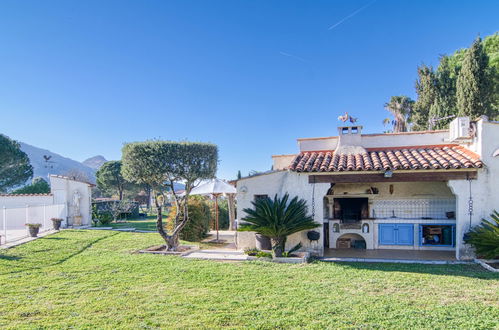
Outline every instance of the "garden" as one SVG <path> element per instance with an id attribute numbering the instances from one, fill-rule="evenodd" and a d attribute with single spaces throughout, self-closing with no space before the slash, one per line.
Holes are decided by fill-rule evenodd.
<path id="1" fill-rule="evenodd" d="M 0 252 L 0 328 L 119 328 L 254 327 L 273 328 L 277 327 L 422 328 L 496 328 L 499 324 L 499 275 L 486 271 L 478 265 L 421 265 L 399 264 L 337 263 L 316 262 L 297 265 L 268 263 L 259 261 L 232 263 L 187 259 L 173 256 L 138 254 L 139 250 L 165 241 L 157 234 L 86 230 L 66 230 L 17 247 Z"/>

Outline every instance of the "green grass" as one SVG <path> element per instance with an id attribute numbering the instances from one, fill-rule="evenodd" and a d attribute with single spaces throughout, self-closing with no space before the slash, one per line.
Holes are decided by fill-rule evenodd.
<path id="1" fill-rule="evenodd" d="M 409 265 L 405 264 L 327 263 L 319 262 L 303 265 L 277 264 L 262 262 L 229 263 L 184 259 L 177 257 L 133 253 L 138 249 L 162 242 L 157 234 L 128 233 L 105 231 L 66 230 L 0 253 L 0 328 L 85 328 L 89 329 L 148 328 L 249 327 L 253 328 L 328 327 L 353 328 L 497 328 L 499 317 L 499 276 L 485 271 L 474 265 Z"/>
<path id="2" fill-rule="evenodd" d="M 117 229 L 122 228 L 134 228 L 138 230 L 156 231 L 156 216 L 148 216 L 147 218 L 143 219 L 137 219 L 125 220 L 114 223 L 115 222 L 108 224 L 110 225 L 105 225 L 105 227 L 112 227 Z M 166 215 L 165 218 L 163 219 L 166 219 Z"/>

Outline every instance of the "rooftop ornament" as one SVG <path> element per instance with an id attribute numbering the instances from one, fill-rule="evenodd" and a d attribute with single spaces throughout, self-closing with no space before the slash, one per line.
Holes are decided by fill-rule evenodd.
<path id="1" fill-rule="evenodd" d="M 357 122 L 358 120 L 358 118 L 353 117 L 346 112 L 345 113 L 343 116 L 338 116 L 338 120 L 344 122 L 350 121 L 352 124 Z"/>

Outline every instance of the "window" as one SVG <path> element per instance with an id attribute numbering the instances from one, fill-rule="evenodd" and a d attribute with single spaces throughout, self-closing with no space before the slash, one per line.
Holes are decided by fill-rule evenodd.
<path id="1" fill-rule="evenodd" d="M 256 201 L 260 199 L 267 199 L 268 197 L 268 195 L 264 194 L 256 194 L 258 195 L 254 195 L 254 200 Z"/>

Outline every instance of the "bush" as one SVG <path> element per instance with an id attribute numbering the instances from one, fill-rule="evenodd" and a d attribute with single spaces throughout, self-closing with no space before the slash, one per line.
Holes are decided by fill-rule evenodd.
<path id="1" fill-rule="evenodd" d="M 244 251 L 245 254 L 251 256 L 255 256 L 260 252 L 262 251 L 256 248 L 246 248 Z"/>
<path id="2" fill-rule="evenodd" d="M 191 196 L 189 200 L 189 219 L 186 225 L 180 233 L 180 239 L 188 241 L 199 241 L 207 237 L 207 235 L 210 229 L 210 220 L 212 216 L 209 205 L 203 197 L 199 196 Z M 172 206 L 166 222 L 167 223 L 166 228 L 168 232 L 172 232 L 174 226 L 173 222 L 176 211 L 175 206 Z"/>
<path id="3" fill-rule="evenodd" d="M 101 225 L 106 225 L 112 222 L 113 221 L 113 217 L 111 213 L 103 210 L 104 209 L 100 209 L 96 203 L 92 203 L 92 220 L 97 226 L 97 223 Z M 98 219 L 98 222 L 94 221 Z"/>
<path id="4" fill-rule="evenodd" d="M 480 225 L 473 227 L 467 235 L 467 238 L 465 239 L 466 243 L 471 244 L 475 249 L 478 257 L 483 257 L 488 259 L 492 259 L 499 258 L 499 213 L 495 210 L 491 216 L 492 220 L 483 219 Z"/>
<path id="5" fill-rule="evenodd" d="M 222 230 L 228 230 L 230 222 L 229 218 L 228 201 L 227 199 L 219 199 L 218 203 L 219 217 L 219 229 Z"/>

